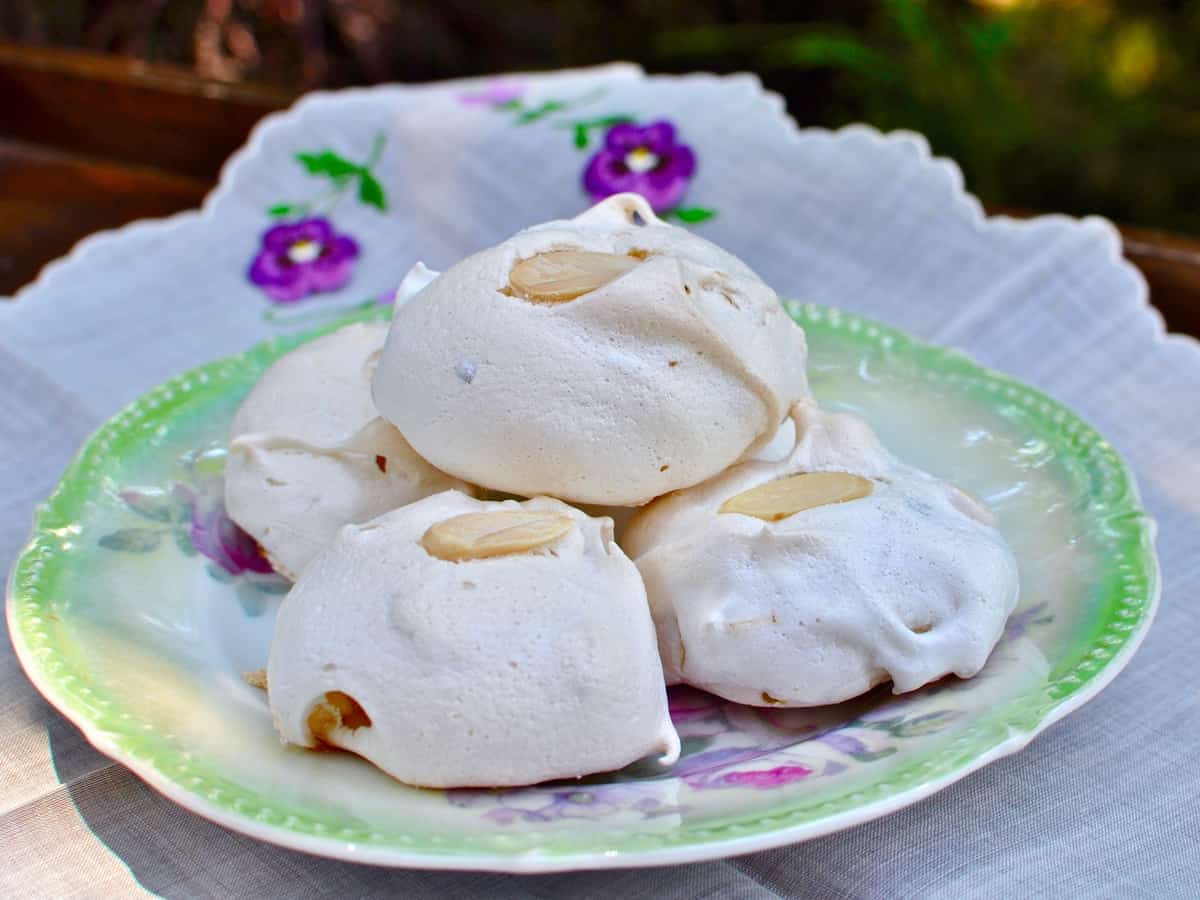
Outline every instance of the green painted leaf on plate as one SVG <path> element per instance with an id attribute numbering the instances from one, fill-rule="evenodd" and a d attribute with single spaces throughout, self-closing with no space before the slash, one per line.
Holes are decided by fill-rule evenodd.
<path id="1" fill-rule="evenodd" d="M 152 551 L 160 545 L 162 535 L 161 531 L 141 528 L 128 528 L 115 531 L 101 537 L 97 543 L 104 548 L 120 552 L 137 553 L 147 553 Z"/>
<path id="2" fill-rule="evenodd" d="M 277 577 L 268 577 L 266 578 L 255 578 L 251 583 L 256 591 L 268 595 L 279 595 L 286 594 L 291 588 L 291 583 L 285 579 Z"/>
<path id="3" fill-rule="evenodd" d="M 134 489 L 127 489 L 120 492 L 120 497 L 128 509 L 144 518 L 163 523 L 170 522 L 177 518 L 178 509 L 180 504 L 170 495 L 158 490 L 147 491 Z"/>
<path id="4" fill-rule="evenodd" d="M 220 566 L 210 562 L 206 567 L 206 571 L 213 580 L 223 584 L 232 584 L 236 578 Z"/>
<path id="5" fill-rule="evenodd" d="M 173 537 L 177 547 L 184 556 L 190 557 L 195 556 L 197 552 L 193 544 L 189 528 L 180 526 L 173 531 Z"/>

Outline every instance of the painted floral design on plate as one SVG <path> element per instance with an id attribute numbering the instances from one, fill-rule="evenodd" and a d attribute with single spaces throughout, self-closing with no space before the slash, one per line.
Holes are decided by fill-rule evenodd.
<path id="1" fill-rule="evenodd" d="M 1125 661 L 1150 622 L 1157 591 L 1151 528 L 1120 458 L 1093 430 L 1044 395 L 874 322 L 824 307 L 788 302 L 786 308 L 808 331 L 813 389 L 824 403 L 855 409 L 876 425 L 882 439 L 919 466 L 950 475 L 992 503 L 1021 563 L 1025 598 L 984 670 L 970 681 L 947 678 L 914 693 L 894 697 L 883 688 L 843 705 L 810 710 L 744 708 L 687 688 L 671 689 L 672 714 L 684 742 L 682 760 L 668 771 L 648 760 L 613 773 L 513 790 L 428 791 L 406 787 L 349 754 L 316 755 L 279 745 L 263 695 L 240 677 L 266 663 L 276 611 L 288 583 L 270 572 L 220 510 L 223 441 L 235 409 L 260 375 L 281 354 L 346 322 L 328 323 L 308 335 L 275 337 L 247 352 L 178 376 L 147 394 L 96 432 L 38 515 L 35 536 L 12 573 L 9 613 L 14 645 L 35 683 L 96 745 L 181 804 L 230 827 L 290 846 L 366 861 L 452 867 L 469 858 L 502 869 L 541 870 L 626 860 L 699 858 L 813 836 L 912 802 L 1023 742 L 1095 692 Z M 389 309 L 373 302 L 354 312 L 354 321 L 385 319 Z M 921 440 L 906 444 L 916 421 Z"/>
<path id="2" fill-rule="evenodd" d="M 255 541 L 230 519 L 224 506 L 224 480 L 225 448 L 213 445 L 185 452 L 177 461 L 178 478 L 167 485 L 129 485 L 115 492 L 129 523 L 100 536 L 97 543 L 104 550 L 130 554 L 146 554 L 157 550 L 163 542 L 171 541 L 183 556 L 202 558 L 210 579 L 232 586 L 245 613 L 256 618 L 264 613 L 268 598 L 286 593 L 291 583 L 275 573 Z"/>
<path id="3" fill-rule="evenodd" d="M 809 709 L 745 707 L 683 685 L 668 689 L 670 714 L 682 740 L 681 759 L 667 770 L 646 759 L 619 772 L 516 790 L 451 790 L 442 792 L 452 807 L 478 812 L 485 822 L 499 828 L 572 819 L 648 820 L 687 813 L 690 792 L 771 790 L 837 776 L 891 757 L 904 744 L 937 735 L 966 715 L 960 696 L 972 693 L 1015 662 L 1028 664 L 1029 646 L 1018 652 L 1029 629 L 1054 622 L 1044 602 L 1021 607 L 1011 618 L 988 666 L 973 680 L 946 678 L 912 694 L 896 698 L 884 687 L 840 705 Z M 116 493 L 131 523 L 99 537 L 98 546 L 108 551 L 137 554 L 153 552 L 169 540 L 182 555 L 202 559 L 209 577 L 232 588 L 244 615 L 257 619 L 288 590 L 289 582 L 275 574 L 253 540 L 226 516 L 223 500 L 224 447 L 209 445 L 186 451 L 177 462 L 178 478 L 167 485 L 121 487 Z"/>
<path id="4" fill-rule="evenodd" d="M 683 685 L 668 689 L 670 714 L 682 741 L 681 759 L 669 769 L 660 769 L 651 761 L 639 762 L 621 772 L 515 790 L 452 790 L 445 793 L 453 806 L 480 811 L 484 819 L 501 828 L 574 819 L 650 820 L 688 812 L 692 792 L 775 790 L 835 777 L 850 777 L 908 746 L 938 735 L 959 722 L 977 705 L 966 695 L 987 692 L 988 683 L 1017 667 L 1028 666 L 1040 656 L 1025 639 L 1028 628 L 1052 623 L 1054 617 L 1041 602 L 1015 612 L 985 671 L 967 681 L 950 676 L 909 695 L 894 696 L 885 685 L 847 703 L 804 710 L 745 707 Z"/>

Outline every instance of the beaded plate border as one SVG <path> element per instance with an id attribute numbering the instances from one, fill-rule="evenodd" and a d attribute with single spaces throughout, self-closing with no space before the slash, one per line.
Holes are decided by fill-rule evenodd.
<path id="1" fill-rule="evenodd" d="M 1106 567 L 1088 632 L 1056 666 L 1040 689 L 1002 705 L 944 748 L 859 790 L 819 803 L 783 804 L 775 811 L 661 832 L 596 830 L 570 835 L 532 831 L 446 835 L 415 832 L 383 832 L 279 804 L 191 760 L 185 750 L 109 699 L 62 641 L 55 612 L 58 580 L 71 567 L 73 550 L 62 545 L 110 461 L 128 450 L 148 428 L 160 427 L 185 408 L 225 391 L 233 382 L 253 377 L 294 346 L 353 321 L 386 318 L 387 308 L 371 309 L 305 335 L 270 339 L 241 354 L 207 364 L 155 387 L 102 426 L 86 443 L 36 517 L 32 539 L 14 565 L 8 584 L 6 611 L 10 633 L 21 664 L 39 691 L 85 734 L 91 743 L 175 802 L 218 823 L 263 840 L 322 855 L 381 865 L 530 872 L 690 862 L 764 849 L 828 834 L 910 805 L 993 760 L 1021 749 L 1038 733 L 1095 695 L 1127 664 L 1153 620 L 1160 590 L 1158 565 L 1153 548 L 1154 524 L 1142 509 L 1131 472 L 1107 442 L 1066 407 L 1015 380 L 980 367 L 963 354 L 922 343 L 893 328 L 833 308 L 787 302 L 788 313 L 818 342 L 824 333 L 914 361 L 925 378 L 950 384 L 989 403 L 1017 403 L 1039 436 L 1079 467 L 1091 489 L 1085 516 L 1093 539 L 1106 549 Z"/>

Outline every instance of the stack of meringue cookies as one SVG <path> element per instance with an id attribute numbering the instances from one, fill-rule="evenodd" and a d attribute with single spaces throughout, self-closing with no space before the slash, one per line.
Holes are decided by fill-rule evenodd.
<path id="1" fill-rule="evenodd" d="M 279 609 L 265 682 L 276 727 L 287 744 L 352 750 L 404 783 L 434 787 L 523 785 L 614 770 L 647 756 L 674 763 L 681 745 L 668 713 L 666 685 L 684 683 L 742 704 L 790 708 L 837 703 L 889 680 L 902 693 L 949 674 L 970 678 L 983 666 L 1018 599 L 1017 565 L 986 508 L 959 489 L 892 457 L 861 418 L 822 411 L 808 394 L 805 333 L 787 316 L 774 291 L 733 254 L 657 218 L 639 195 L 615 195 L 574 219 L 537 225 L 436 275 L 418 264 L 400 288 L 391 324 L 350 324 L 277 360 L 248 395 L 233 422 L 226 477 L 226 509 L 293 585 Z"/>

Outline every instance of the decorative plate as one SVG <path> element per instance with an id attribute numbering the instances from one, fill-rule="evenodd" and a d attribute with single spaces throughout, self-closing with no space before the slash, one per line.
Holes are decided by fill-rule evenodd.
<path id="1" fill-rule="evenodd" d="M 671 712 L 685 746 L 679 763 L 666 772 L 644 763 L 613 774 L 513 790 L 421 790 L 400 785 L 354 756 L 286 748 L 275 738 L 264 696 L 239 676 L 266 663 L 274 614 L 287 584 L 267 571 L 221 509 L 222 446 L 233 411 L 266 365 L 307 337 L 278 337 L 165 382 L 113 418 L 89 441 L 37 517 L 34 537 L 12 572 L 6 612 L 20 660 L 38 689 L 100 748 L 179 804 L 226 826 L 278 844 L 334 857 L 386 865 L 527 872 L 684 862 L 767 848 L 835 831 L 913 803 L 1026 742 L 1099 691 L 1129 660 L 1152 620 L 1159 590 L 1151 523 L 1141 510 L 1131 475 L 1113 449 L 1073 413 L 1033 389 L 870 320 L 827 307 L 789 303 L 788 309 L 810 334 L 812 386 L 823 403 L 861 413 L 900 456 L 953 481 L 990 502 L 1020 561 L 1023 597 L 987 667 L 973 680 L 946 679 L 913 694 L 895 697 L 881 689 L 846 704 L 807 711 L 744 708 L 687 688 L 671 689 Z M 370 306 L 355 317 L 386 317 L 387 307 Z"/>

